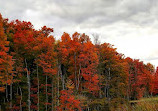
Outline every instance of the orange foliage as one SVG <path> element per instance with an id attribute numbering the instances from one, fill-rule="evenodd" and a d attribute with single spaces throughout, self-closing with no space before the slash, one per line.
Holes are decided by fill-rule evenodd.
<path id="1" fill-rule="evenodd" d="M 70 89 L 68 90 L 63 90 L 59 92 L 61 93 L 60 100 L 60 105 L 57 109 L 60 111 L 66 110 L 69 111 L 74 111 L 75 109 L 79 109 L 77 110 L 81 111 L 80 102 L 77 98 L 76 100 L 74 95 L 72 95 L 73 91 Z"/>

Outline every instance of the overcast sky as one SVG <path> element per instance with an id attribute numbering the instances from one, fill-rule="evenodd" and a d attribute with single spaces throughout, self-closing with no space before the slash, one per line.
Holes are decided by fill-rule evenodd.
<path id="1" fill-rule="evenodd" d="M 62 35 L 63 32 L 67 32 L 71 34 L 77 31 L 81 33 L 85 33 L 92 37 L 92 34 L 99 34 L 101 43 L 106 42 L 113 44 L 116 47 L 118 52 L 125 54 L 127 56 L 145 61 L 145 63 L 149 62 L 158 67 L 158 0 L 0 0 L 0 12 L 4 18 L 9 18 L 9 20 L 13 20 L 18 19 L 20 20 L 31 21 L 35 28 L 38 29 L 45 25 L 54 28 L 54 34 L 57 38 Z"/>

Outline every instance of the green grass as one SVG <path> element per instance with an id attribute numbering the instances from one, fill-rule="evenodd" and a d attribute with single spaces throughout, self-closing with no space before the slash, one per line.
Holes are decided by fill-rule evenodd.
<path id="1" fill-rule="evenodd" d="M 134 100 L 129 102 L 129 105 L 124 105 L 122 109 L 121 107 L 122 110 L 119 111 L 158 111 L 158 97 L 150 97 L 148 98 L 143 98 L 139 100 Z M 132 104 L 134 105 L 131 105 Z"/>
<path id="2" fill-rule="evenodd" d="M 135 100 L 129 102 L 131 103 L 135 103 L 142 102 L 152 102 L 157 101 L 158 103 L 158 97 L 151 97 L 147 98 L 143 98 L 139 100 Z"/>

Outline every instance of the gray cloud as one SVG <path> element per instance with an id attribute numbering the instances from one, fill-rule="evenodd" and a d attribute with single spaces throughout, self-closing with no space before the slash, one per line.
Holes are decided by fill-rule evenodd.
<path id="1" fill-rule="evenodd" d="M 43 22 L 43 20 L 48 23 L 45 25 L 49 25 L 53 20 L 53 18 L 59 18 L 62 24 L 65 22 L 77 24 L 87 23 L 88 24 L 93 24 L 91 25 L 86 25 L 91 27 L 94 26 L 100 26 L 113 23 L 122 20 L 126 22 L 134 22 L 142 24 L 145 23 L 149 23 L 150 18 L 152 20 L 155 18 L 149 17 L 150 13 L 155 13 L 155 17 L 157 13 L 155 9 L 156 7 L 157 1 L 155 0 L 103 0 L 80 0 L 78 1 L 70 0 L 22 0 L 24 1 L 18 0 L 9 0 L 3 1 L 5 0 L 0 0 L 1 7 L 0 8 L 1 13 L 6 17 L 13 19 L 17 18 L 21 19 L 26 14 L 26 10 L 32 10 L 35 12 L 40 12 L 40 18 Z"/>

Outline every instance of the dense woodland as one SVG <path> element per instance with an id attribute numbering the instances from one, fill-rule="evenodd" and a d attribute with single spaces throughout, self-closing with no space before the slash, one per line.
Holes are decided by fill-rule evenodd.
<path id="1" fill-rule="evenodd" d="M 3 111 L 108 111 L 119 110 L 124 104 L 128 104 L 129 100 L 137 100 L 143 97 L 154 96 L 158 95 L 158 69 L 154 69 L 154 67 L 151 63 L 145 64 L 139 60 L 126 57 L 122 54 L 116 51 L 111 44 L 107 43 L 99 44 L 96 38 L 94 45 L 88 35 L 75 32 L 72 36 L 67 33 L 63 33 L 60 40 L 55 40 L 55 37 L 51 35 L 54 29 L 44 26 L 39 30 L 34 29 L 32 24 L 29 22 L 21 21 L 17 20 L 9 22 L 8 19 L 4 19 L 0 14 L 0 110 Z"/>

